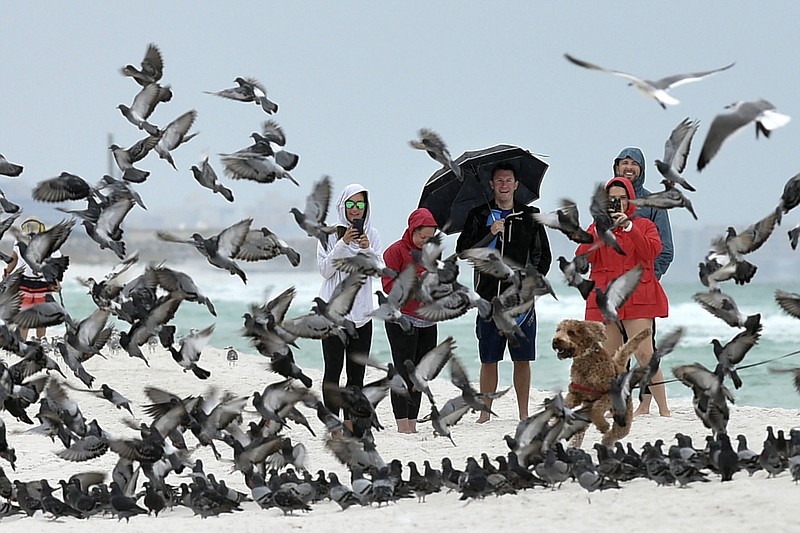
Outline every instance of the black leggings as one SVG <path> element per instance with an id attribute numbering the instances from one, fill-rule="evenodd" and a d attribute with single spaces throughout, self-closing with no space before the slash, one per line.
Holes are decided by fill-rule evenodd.
<path id="1" fill-rule="evenodd" d="M 341 372 L 346 363 L 346 386 L 363 386 L 365 371 L 365 366 L 351 360 L 350 355 L 369 355 L 373 329 L 371 320 L 357 329 L 357 338 L 349 338 L 346 347 L 337 335 L 332 335 L 322 340 L 324 367 L 323 384 L 327 382 L 339 386 Z M 323 403 L 331 411 L 338 416 L 339 412 L 339 407 L 330 397 L 323 385 Z"/>
<path id="2" fill-rule="evenodd" d="M 392 392 L 391 401 L 395 419 L 402 419 L 417 420 L 419 412 L 422 393 L 418 391 L 412 391 L 412 387 L 404 361 L 411 360 L 416 366 L 423 356 L 436 347 L 438 334 L 436 325 L 423 328 L 413 327 L 411 333 L 404 333 L 401 327 L 395 323 L 385 322 L 385 327 L 392 354 L 393 363 L 396 369 L 406 382 L 410 392 L 411 399 L 409 400 Z"/>

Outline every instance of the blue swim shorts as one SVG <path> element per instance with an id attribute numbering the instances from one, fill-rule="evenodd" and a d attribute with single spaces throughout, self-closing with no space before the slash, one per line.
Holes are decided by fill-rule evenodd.
<path id="1" fill-rule="evenodd" d="M 479 355 L 482 363 L 495 363 L 503 360 L 508 338 L 500 334 L 493 320 L 484 320 L 477 316 L 476 325 L 476 336 L 478 340 Z M 512 361 L 535 361 L 536 353 L 535 341 L 536 337 L 536 319 L 535 310 L 532 309 L 525 317 L 520 326 L 526 338 L 517 338 L 519 345 L 515 347 L 509 346 L 508 348 Z"/>

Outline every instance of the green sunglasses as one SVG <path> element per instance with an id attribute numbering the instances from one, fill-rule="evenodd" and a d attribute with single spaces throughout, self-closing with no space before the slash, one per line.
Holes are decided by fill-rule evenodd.
<path id="1" fill-rule="evenodd" d="M 366 208 L 366 202 L 364 201 L 358 201 L 356 202 L 348 200 L 345 204 L 346 209 L 351 209 L 355 207 L 362 210 Z"/>

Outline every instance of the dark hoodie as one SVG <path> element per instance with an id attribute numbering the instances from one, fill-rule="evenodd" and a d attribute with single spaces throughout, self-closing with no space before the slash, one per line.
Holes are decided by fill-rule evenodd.
<path id="1" fill-rule="evenodd" d="M 411 254 L 411 250 L 420 250 L 413 243 L 413 232 L 419 227 L 439 227 L 430 211 L 425 208 L 418 208 L 409 215 L 408 226 L 400 240 L 395 242 L 386 249 L 383 256 L 385 265 L 396 272 L 400 273 L 410 264 L 414 263 L 420 276 L 425 268 L 415 262 Z M 418 301 L 409 299 L 405 306 L 400 310 L 404 314 L 417 316 L 415 312 L 422 304 Z M 394 283 L 394 279 L 383 275 L 382 280 L 383 289 L 386 294 L 390 292 Z"/>
<path id="2" fill-rule="evenodd" d="M 636 211 L 637 216 L 648 218 L 655 224 L 662 242 L 662 251 L 655 261 L 655 276 L 660 279 L 667 271 L 674 257 L 674 250 L 670 220 L 666 210 L 649 207 L 639 207 Z M 633 184 L 636 197 L 643 197 L 648 196 L 652 193 L 644 187 L 645 175 L 645 160 L 642 150 L 636 147 L 625 147 L 614 160 L 612 171 L 616 174 L 616 166 L 619 161 L 628 157 L 637 162 L 640 168 L 640 176 Z"/>

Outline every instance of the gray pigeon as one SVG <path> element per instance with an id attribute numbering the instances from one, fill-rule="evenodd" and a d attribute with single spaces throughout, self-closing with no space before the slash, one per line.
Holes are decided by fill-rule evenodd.
<path id="1" fill-rule="evenodd" d="M 581 262 L 588 264 L 585 254 L 575 257 L 572 261 L 568 261 L 565 257 L 559 255 L 558 260 L 559 268 L 563 274 L 567 285 L 577 288 L 585 301 L 593 289 L 595 284 L 593 280 L 589 279 L 583 278 L 580 271 Z"/>
<path id="2" fill-rule="evenodd" d="M 141 62 L 141 69 L 138 69 L 134 66 L 129 64 L 121 69 L 121 73 L 125 76 L 131 77 L 143 87 L 158 81 L 163 77 L 163 59 L 160 50 L 154 43 L 150 43 L 147 48 L 145 55 Z"/>
<path id="3" fill-rule="evenodd" d="M 757 343 L 760 337 L 762 326 L 760 320 L 760 315 L 756 314 L 754 319 L 748 320 L 745 331 L 740 332 L 730 341 L 724 345 L 716 338 L 711 341 L 716 359 L 718 363 L 715 373 L 722 376 L 730 376 L 735 388 L 738 389 L 742 386 L 742 381 L 737 372 L 736 365 L 740 363 L 749 350 Z"/>
<path id="4" fill-rule="evenodd" d="M 323 176 L 320 180 L 314 183 L 311 193 L 307 196 L 304 211 L 300 211 L 298 208 L 294 207 L 290 210 L 300 228 L 304 230 L 308 236 L 316 238 L 326 248 L 328 235 L 336 231 L 336 226 L 328 226 L 324 223 L 328 213 L 332 191 L 332 182 L 329 176 Z"/>
<path id="5" fill-rule="evenodd" d="M 778 205 L 776 209 L 777 216 L 777 223 L 780 224 L 782 219 L 782 215 L 788 212 L 799 204 L 800 204 L 800 173 L 789 179 L 785 185 Z M 794 236 L 792 239 L 792 248 L 795 249 L 797 240 Z"/>
<path id="6" fill-rule="evenodd" d="M 638 207 L 652 207 L 658 209 L 669 209 L 673 208 L 684 207 L 691 213 L 696 221 L 698 218 L 691 202 L 681 191 L 674 186 L 673 182 L 667 179 L 663 179 L 661 183 L 666 188 L 662 191 L 657 192 L 644 196 L 637 197 L 631 199 L 629 202 Z"/>
<path id="7" fill-rule="evenodd" d="M 23 170 L 23 166 L 10 162 L 0 153 L 0 175 L 11 177 L 17 177 L 21 174 Z"/>
<path id="8" fill-rule="evenodd" d="M 158 127 L 148 122 L 148 118 L 152 115 L 157 105 L 164 100 L 165 95 L 164 91 L 168 90 L 161 87 L 157 84 L 153 83 L 144 87 L 135 97 L 130 107 L 124 104 L 119 104 L 117 107 L 121 113 L 131 124 L 153 136 L 160 136 L 160 131 Z"/>
<path id="9" fill-rule="evenodd" d="M 618 310 L 627 300 L 636 289 L 641 279 L 644 270 L 640 264 L 611 281 L 604 291 L 599 288 L 595 287 L 596 299 L 599 307 L 605 319 L 615 323 L 622 333 L 624 328 L 618 314 Z"/>
<path id="10" fill-rule="evenodd" d="M 268 114 L 272 114 L 278 112 L 278 104 L 268 99 L 266 90 L 262 84 L 253 78 L 247 78 L 237 77 L 234 81 L 239 87 L 235 87 L 213 92 L 205 91 L 206 93 L 242 102 L 253 102 L 264 110 Z"/>
<path id="11" fill-rule="evenodd" d="M 718 152 L 724 142 L 735 133 L 755 121 L 756 137 L 761 134 L 768 138 L 773 130 L 786 124 L 790 121 L 790 117 L 778 112 L 773 104 L 763 99 L 759 100 L 751 102 L 738 101 L 725 107 L 732 112 L 717 115 L 712 122 L 705 138 L 697 164 L 698 171 L 702 171 Z"/>
<path id="12" fill-rule="evenodd" d="M 234 202 L 234 196 L 231 190 L 221 184 L 213 168 L 206 157 L 199 168 L 193 165 L 191 169 L 194 179 L 202 186 L 211 190 L 212 192 L 221 194 L 228 202 Z"/>
<path id="13" fill-rule="evenodd" d="M 192 139 L 197 133 L 187 134 L 196 120 L 197 112 L 191 109 L 168 124 L 161 133 L 158 142 L 153 148 L 160 158 L 165 159 L 176 171 L 177 168 L 170 152 L 182 144 Z"/>
<path id="14" fill-rule="evenodd" d="M 225 169 L 225 173 L 232 179 L 245 179 L 261 183 L 272 183 L 279 179 L 288 179 L 298 186 L 299 184 L 290 173 L 271 156 L 267 156 L 253 152 L 242 152 L 220 156 Z"/>
<path id="15" fill-rule="evenodd" d="M 408 371 L 409 378 L 415 389 L 420 392 L 425 394 L 432 405 L 434 405 L 435 401 L 430 387 L 429 382 L 436 378 L 452 356 L 455 348 L 455 341 L 452 336 L 448 336 L 447 338 L 423 356 L 417 365 L 408 359 L 404 361 Z"/>
<path id="16" fill-rule="evenodd" d="M 418 131 L 419 140 L 415 140 L 409 141 L 409 145 L 413 148 L 426 151 L 431 158 L 440 163 L 445 167 L 451 169 L 457 178 L 463 181 L 463 175 L 459 166 L 454 163 L 445 143 L 439 135 L 431 130 L 423 128 Z"/>
<path id="17" fill-rule="evenodd" d="M 575 202 L 566 198 L 562 198 L 559 202 L 560 208 L 552 212 L 544 213 L 539 212 L 533 214 L 534 219 L 541 224 L 558 230 L 568 237 L 572 241 L 578 243 L 590 243 L 594 240 L 593 236 L 581 228 L 579 220 L 579 212 Z"/>
<path id="18" fill-rule="evenodd" d="M 693 299 L 702 306 L 705 310 L 721 319 L 732 327 L 745 327 L 750 322 L 757 319 L 758 315 L 745 315 L 738 307 L 735 301 L 732 297 L 720 291 L 710 291 L 702 293 L 694 293 Z"/>
<path id="19" fill-rule="evenodd" d="M 686 117 L 682 122 L 675 127 L 667 141 L 665 143 L 663 161 L 656 158 L 655 163 L 658 170 L 665 179 L 673 183 L 679 184 L 685 189 L 694 192 L 696 189 L 687 182 L 681 175 L 685 168 L 692 139 L 699 126 L 699 121 L 691 121 Z"/>
<path id="20" fill-rule="evenodd" d="M 147 171 L 135 168 L 132 164 L 142 159 L 155 147 L 160 138 L 150 135 L 138 141 L 127 150 L 115 144 L 109 146 L 118 167 L 123 172 L 122 179 L 129 182 L 138 183 L 144 182 L 150 173 Z"/>
<path id="21" fill-rule="evenodd" d="M 247 261 L 254 261 L 269 260 L 281 255 L 285 255 L 293 267 L 297 267 L 300 263 L 301 258 L 298 252 L 277 235 L 264 226 L 256 230 L 250 229 L 235 258 Z"/>
<path id="22" fill-rule="evenodd" d="M 409 263 L 403 271 L 393 278 L 392 285 L 388 295 L 384 295 L 381 291 L 377 291 L 378 301 L 379 305 L 370 315 L 384 321 L 396 323 L 406 332 L 411 331 L 411 324 L 407 317 L 401 313 L 401 310 L 411 296 L 415 292 L 417 283 L 417 273 L 415 265 Z"/>
<path id="23" fill-rule="evenodd" d="M 229 271 L 233 275 L 238 275 L 246 284 L 246 275 L 233 260 L 237 254 L 249 231 L 253 219 L 247 218 L 223 230 L 219 234 L 206 238 L 195 232 L 190 239 L 183 239 L 165 231 L 157 231 L 157 237 L 162 240 L 192 245 L 205 257 L 209 263 L 218 268 Z"/>

